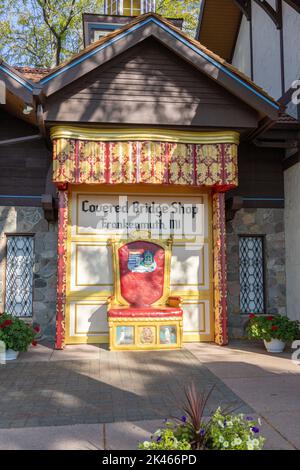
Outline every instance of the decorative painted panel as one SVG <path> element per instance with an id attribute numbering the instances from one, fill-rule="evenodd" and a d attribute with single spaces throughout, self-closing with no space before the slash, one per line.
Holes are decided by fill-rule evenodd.
<path id="1" fill-rule="evenodd" d="M 182 305 L 184 313 L 183 319 L 184 337 L 184 341 L 188 342 L 191 341 L 199 341 L 201 335 L 203 339 L 206 335 L 209 341 L 210 337 L 212 328 L 210 311 L 210 304 L 208 300 L 194 299 L 196 300 L 184 300 Z"/>
<path id="2" fill-rule="evenodd" d="M 111 249 L 106 241 L 101 242 L 72 242 L 71 251 L 71 264 L 72 268 L 71 273 L 71 283 L 70 288 L 71 292 L 78 292 L 82 291 L 95 292 L 112 291 L 113 279 L 111 253 Z"/>
<path id="3" fill-rule="evenodd" d="M 220 345 L 226 345 L 228 341 L 227 310 L 227 276 L 226 253 L 226 232 L 225 209 L 225 193 L 215 193 L 213 196 L 213 242 L 214 264 L 214 302 L 215 324 L 215 342 Z"/>
<path id="4" fill-rule="evenodd" d="M 75 343 L 88 342 L 94 343 L 101 342 L 106 343 L 108 339 L 107 308 L 107 303 L 105 300 L 91 301 L 86 301 L 82 300 L 77 302 L 73 301 L 68 305 L 67 338 L 66 337 L 67 342 Z"/>
<path id="5" fill-rule="evenodd" d="M 110 239 L 130 239 L 130 233 L 116 233 L 115 227 L 103 228 L 103 219 L 110 223 L 109 212 L 120 204 L 120 197 L 127 200 L 122 202 L 140 209 L 144 207 L 150 208 L 153 203 L 179 211 L 182 207 L 180 204 L 197 208 L 200 221 L 197 234 L 184 239 L 181 230 L 174 238 L 172 254 L 171 281 L 171 294 L 182 296 L 185 322 L 184 340 L 188 342 L 201 340 L 210 341 L 214 339 L 213 310 L 213 301 L 211 288 L 212 264 L 211 223 L 210 194 L 182 190 L 175 194 L 168 189 L 163 197 L 160 192 L 145 192 L 138 194 L 132 193 L 122 196 L 122 191 L 117 194 L 112 190 L 103 194 L 95 190 L 82 192 L 75 187 L 71 188 L 70 210 L 70 233 L 69 246 L 70 254 L 68 271 L 67 310 L 67 343 L 107 342 L 106 329 L 102 326 L 107 324 L 106 313 L 108 297 L 112 294 L 112 270 L 111 247 L 107 245 Z M 96 317 L 101 323 L 101 328 L 95 328 Z M 156 239 L 156 235 L 153 231 L 151 238 Z M 140 220 L 133 217 L 134 223 Z M 119 214 L 125 214 L 119 209 Z M 77 318 L 74 312 L 77 308 Z M 171 235 L 168 231 L 167 238 Z"/>
<path id="6" fill-rule="evenodd" d="M 185 244 L 174 244 L 172 251 L 171 278 L 171 286 L 172 290 L 191 290 L 196 291 L 201 290 L 208 290 L 210 281 L 209 258 L 209 243 L 204 243 L 201 245 L 194 244 L 193 250 L 187 250 Z"/>
<path id="7" fill-rule="evenodd" d="M 57 292 L 56 315 L 56 340 L 55 345 L 56 349 L 63 349 L 65 342 L 65 328 L 66 306 L 67 271 L 67 243 L 68 221 L 68 193 L 66 189 L 64 190 L 59 190 L 58 195 L 58 245 L 57 252 L 58 256 L 57 261 Z"/>

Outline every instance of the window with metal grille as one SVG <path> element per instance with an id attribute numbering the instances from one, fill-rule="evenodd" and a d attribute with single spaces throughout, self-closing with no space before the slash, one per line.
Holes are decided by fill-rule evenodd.
<path id="1" fill-rule="evenodd" d="M 7 313 L 20 317 L 28 317 L 32 316 L 32 295 L 33 275 L 34 253 L 34 241 L 32 236 L 24 236 L 19 235 L 15 236 L 7 236 L 6 279 L 6 290 L 5 309 Z"/>
<path id="2" fill-rule="evenodd" d="M 141 14 L 150 12 L 155 11 L 156 7 L 156 1 L 154 0 L 106 0 L 105 3 L 104 10 L 106 14 L 111 14 L 115 15 L 116 14 L 128 16 L 137 16 Z"/>
<path id="3" fill-rule="evenodd" d="M 261 236 L 241 236 L 239 240 L 239 266 L 240 288 L 240 309 L 241 313 L 264 313 L 265 309 L 264 280 L 264 238 Z"/>

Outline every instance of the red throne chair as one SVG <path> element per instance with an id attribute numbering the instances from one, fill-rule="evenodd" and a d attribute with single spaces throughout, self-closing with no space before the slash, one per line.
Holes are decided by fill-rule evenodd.
<path id="1" fill-rule="evenodd" d="M 112 242 L 113 254 L 114 284 L 114 294 L 109 300 L 108 316 L 109 332 L 109 345 L 111 350 L 124 350 L 133 349 L 137 350 L 154 349 L 177 349 L 182 347 L 183 321 L 183 312 L 181 306 L 181 298 L 170 296 L 170 270 L 172 247 L 171 239 L 165 242 L 138 239 L 134 241 Z"/>

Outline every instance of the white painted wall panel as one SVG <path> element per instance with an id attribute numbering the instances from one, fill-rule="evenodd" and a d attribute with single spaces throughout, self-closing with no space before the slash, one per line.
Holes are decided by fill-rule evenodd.
<path id="1" fill-rule="evenodd" d="M 293 81 L 300 78 L 300 14 L 299 14 L 285 2 L 283 2 L 283 29 L 284 51 L 285 75 L 285 86 L 286 90 L 290 88 Z"/>
<path id="2" fill-rule="evenodd" d="M 282 95 L 281 80 L 280 47 L 280 33 L 276 28 L 275 24 L 267 14 L 256 2 L 252 1 L 253 29 L 253 45 L 254 67 L 254 81 L 276 99 Z"/>
<path id="3" fill-rule="evenodd" d="M 299 225 L 300 217 L 300 187 L 299 183 L 300 179 L 300 163 L 298 163 L 285 171 L 285 221 L 286 253 L 286 268 L 287 290 L 287 313 L 290 318 L 300 320 L 300 223 Z"/>
<path id="4" fill-rule="evenodd" d="M 237 41 L 232 62 L 235 67 L 236 67 L 250 77 L 251 77 L 251 60 L 250 37 L 250 22 L 243 16 Z"/>

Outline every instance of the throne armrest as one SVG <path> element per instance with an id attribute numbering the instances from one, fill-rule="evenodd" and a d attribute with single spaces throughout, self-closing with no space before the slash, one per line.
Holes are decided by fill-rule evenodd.
<path id="1" fill-rule="evenodd" d="M 112 296 L 109 296 L 107 300 L 108 304 L 108 310 L 114 306 L 115 304 L 115 295 L 110 295 Z"/>
<path id="2" fill-rule="evenodd" d="M 171 296 L 168 298 L 167 305 L 171 307 L 179 308 L 181 307 L 182 299 L 181 297 L 175 296 Z"/>

